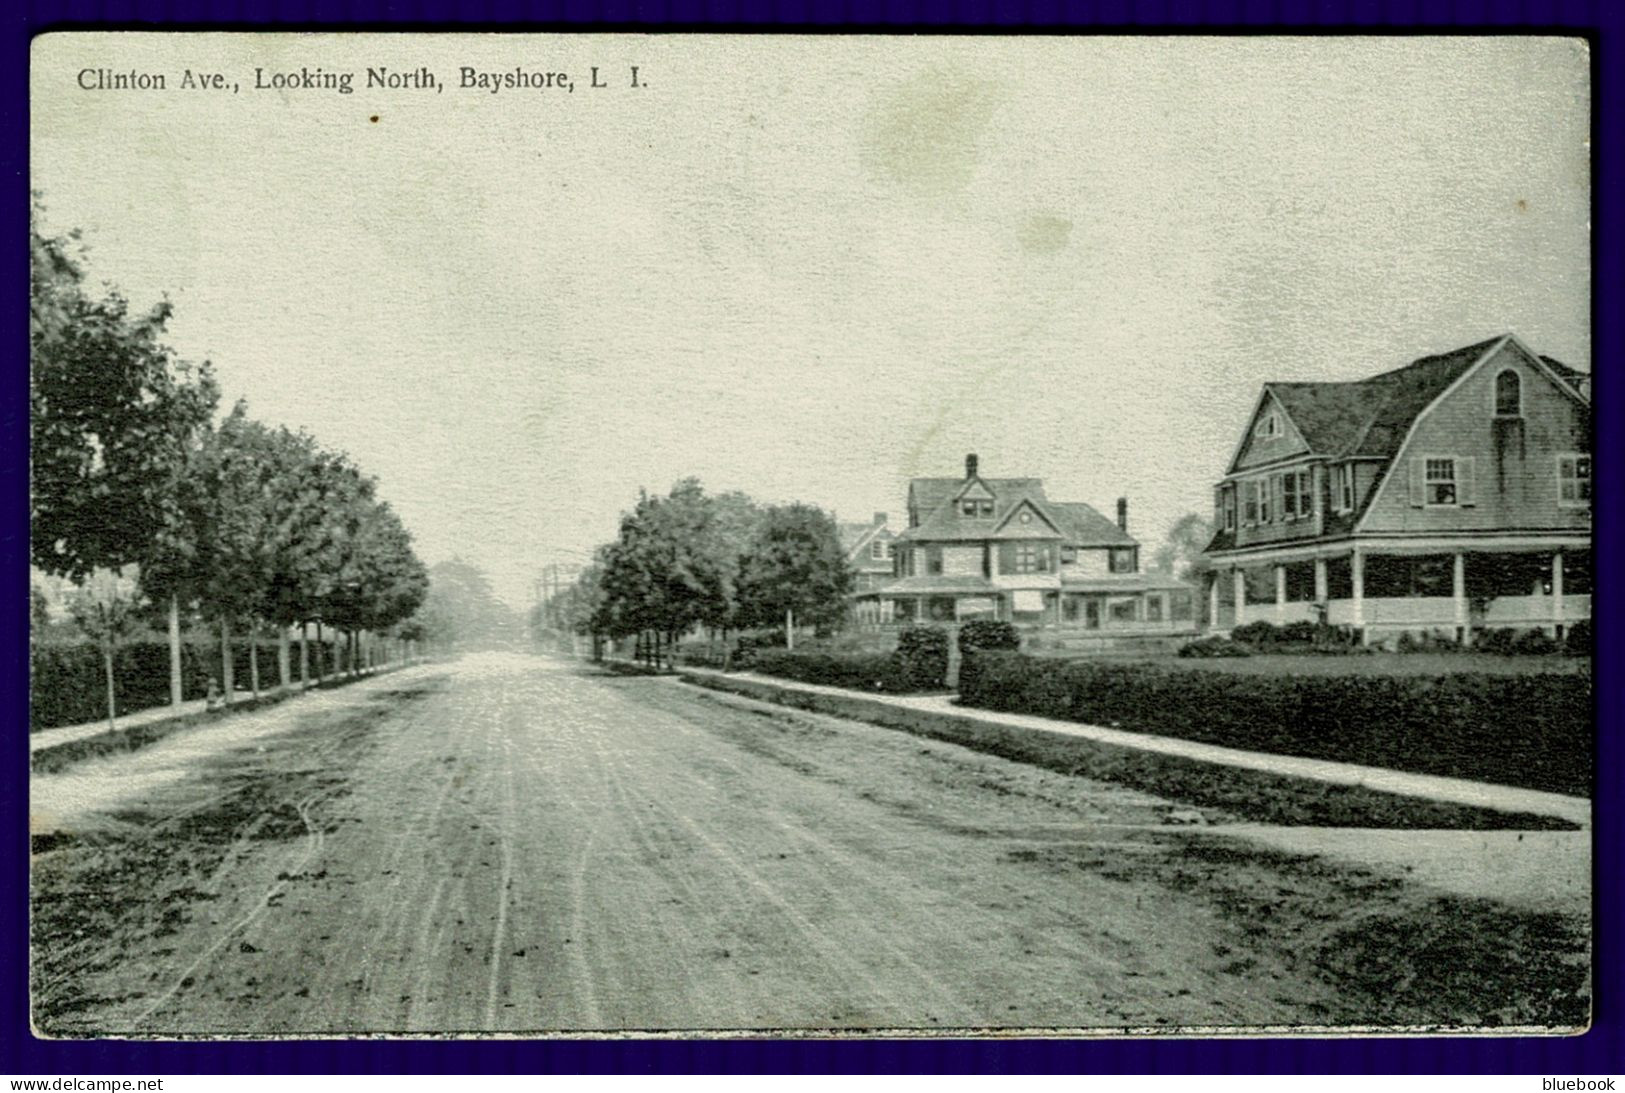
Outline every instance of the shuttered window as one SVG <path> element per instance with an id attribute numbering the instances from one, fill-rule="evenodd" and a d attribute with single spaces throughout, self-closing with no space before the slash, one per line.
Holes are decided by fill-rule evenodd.
<path id="1" fill-rule="evenodd" d="M 1475 501 L 1475 460 L 1471 457 L 1427 455 L 1412 458 L 1410 470 L 1410 503 L 1416 507 L 1443 507 L 1472 506 Z"/>

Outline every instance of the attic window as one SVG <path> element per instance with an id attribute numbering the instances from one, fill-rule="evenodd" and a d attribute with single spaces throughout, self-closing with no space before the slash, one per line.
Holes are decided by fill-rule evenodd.
<path id="1" fill-rule="evenodd" d="M 1024 510 L 1019 517 L 1020 523 L 1025 524 L 1030 524 L 1032 519 L 1032 513 Z"/>
<path id="2" fill-rule="evenodd" d="M 1274 439 L 1280 435 L 1280 425 L 1278 415 L 1274 412 L 1270 412 L 1263 415 L 1259 420 L 1255 428 L 1255 437 L 1267 440 Z"/>
<path id="3" fill-rule="evenodd" d="M 1510 368 L 1502 371 L 1496 376 L 1495 391 L 1495 416 L 1500 417 L 1521 417 L 1521 378 L 1518 372 Z"/>

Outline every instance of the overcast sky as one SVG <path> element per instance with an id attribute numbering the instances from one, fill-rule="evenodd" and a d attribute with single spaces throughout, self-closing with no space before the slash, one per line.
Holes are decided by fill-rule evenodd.
<path id="1" fill-rule="evenodd" d="M 306 428 L 377 476 L 430 563 L 458 554 L 486 568 L 502 595 L 522 607 L 543 564 L 573 561 L 609 537 L 641 487 L 663 491 L 685 474 L 767 500 L 804 500 L 853 520 L 901 509 L 910 476 L 957 474 L 972 450 L 988 475 L 1041 475 L 1052 498 L 1110 507 L 1127 494 L 1133 529 L 1149 546 L 1185 511 L 1204 511 L 1263 381 L 1357 378 L 1511 330 L 1538 351 L 1589 369 L 1588 60 L 1582 43 L 1551 39 L 403 37 L 49 35 L 35 44 L 32 175 L 54 229 L 82 228 L 92 274 L 146 303 L 166 291 L 176 303 L 171 342 L 182 355 L 213 360 L 226 395 L 268 422 Z M 255 70 L 365 73 L 367 66 L 435 71 L 443 91 L 253 91 Z M 576 90 L 461 90 L 460 67 L 565 71 Z M 81 91 L 84 68 L 165 73 L 164 92 Z M 223 72 L 238 93 L 181 90 L 185 68 Z"/>

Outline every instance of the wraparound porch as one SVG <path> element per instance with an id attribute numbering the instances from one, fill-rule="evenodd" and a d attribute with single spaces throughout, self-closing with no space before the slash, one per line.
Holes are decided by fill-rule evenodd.
<path id="1" fill-rule="evenodd" d="M 1209 616 L 1215 629 L 1227 630 L 1256 620 L 1273 623 L 1318 622 L 1355 629 L 1366 640 L 1407 631 L 1440 633 L 1470 645 L 1474 632 L 1496 628 L 1541 629 L 1560 637 L 1568 626 L 1591 615 L 1591 561 L 1589 538 L 1569 541 L 1493 544 L 1482 541 L 1447 545 L 1436 542 L 1351 544 L 1310 552 L 1301 549 L 1245 559 L 1216 559 L 1208 582 Z"/>

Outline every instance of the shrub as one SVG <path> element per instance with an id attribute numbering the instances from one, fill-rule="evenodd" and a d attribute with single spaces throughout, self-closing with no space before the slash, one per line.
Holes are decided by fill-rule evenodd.
<path id="1" fill-rule="evenodd" d="M 949 660 L 949 635 L 944 628 L 930 626 L 908 627 L 900 632 L 895 654 L 901 671 L 914 690 L 940 689 L 946 685 Z"/>
<path id="2" fill-rule="evenodd" d="M 1020 633 L 1012 623 L 1006 621 L 986 620 L 975 620 L 964 624 L 960 627 L 957 640 L 960 651 L 967 654 L 978 651 L 1019 651 L 1021 644 Z"/>
<path id="3" fill-rule="evenodd" d="M 1593 635 L 1592 622 L 1588 620 L 1580 620 L 1570 625 L 1566 631 L 1564 641 L 1564 652 L 1571 656 L 1591 656 L 1593 649 Z"/>
<path id="4" fill-rule="evenodd" d="M 1524 631 L 1515 637 L 1512 644 L 1512 653 L 1519 655 L 1554 655 L 1559 649 L 1558 642 L 1543 630 L 1535 628 Z"/>
<path id="5" fill-rule="evenodd" d="M 1484 780 L 1572 794 L 1589 793 L 1592 729 L 1590 677 L 1558 671 L 1510 675 L 1464 671 L 1429 675 L 1322 674 L 1289 676 L 1139 662 L 1077 660 L 1066 662 L 991 651 L 976 656 L 977 672 L 961 680 L 960 699 L 965 705 L 1105 725 L 1240 748 Z"/>
<path id="6" fill-rule="evenodd" d="M 1561 647 L 1555 639 L 1538 628 L 1519 631 L 1512 628 L 1496 628 L 1480 631 L 1474 638 L 1474 646 L 1479 652 L 1500 655 L 1548 655 L 1558 652 Z"/>
<path id="7" fill-rule="evenodd" d="M 732 659 L 732 667 L 747 669 L 754 667 L 758 651 L 766 649 L 783 649 L 785 645 L 785 636 L 782 630 L 774 630 L 742 634 L 737 639 Z"/>
<path id="8" fill-rule="evenodd" d="M 1193 641 L 1180 647 L 1178 656 L 1187 658 L 1244 657 L 1252 655 L 1252 650 L 1248 645 L 1215 635 Z"/>
<path id="9" fill-rule="evenodd" d="M 792 651 L 781 649 L 760 649 L 755 652 L 754 670 L 765 674 L 821 685 L 887 693 L 907 693 L 915 690 L 899 658 L 893 655 L 868 653 L 848 653 L 844 654 Z"/>
<path id="10" fill-rule="evenodd" d="M 1260 650 L 1273 647 L 1279 643 L 1280 631 L 1275 625 L 1266 621 L 1255 621 L 1233 628 L 1230 635 L 1231 640 L 1242 643 Z"/>

